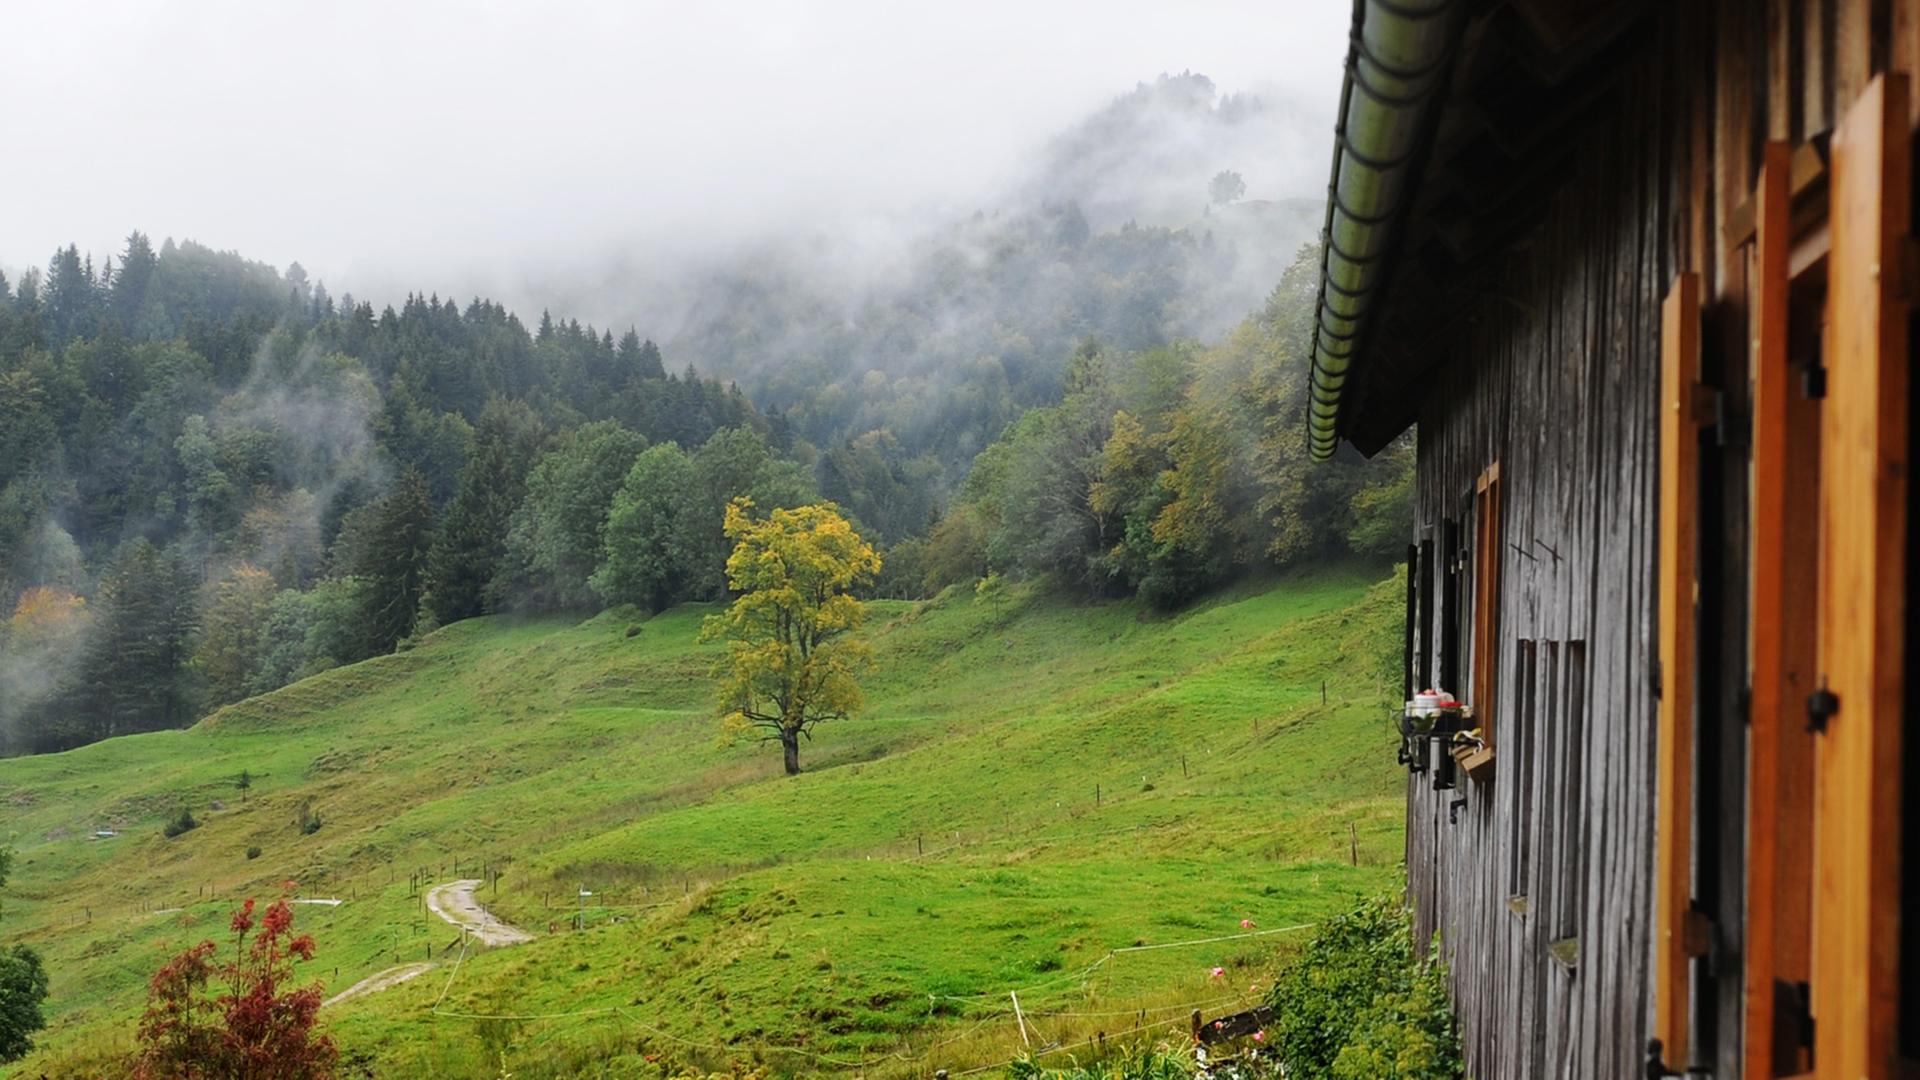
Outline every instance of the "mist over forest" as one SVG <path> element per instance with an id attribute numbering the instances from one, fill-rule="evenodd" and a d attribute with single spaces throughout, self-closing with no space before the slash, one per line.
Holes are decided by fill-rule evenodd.
<path id="1" fill-rule="evenodd" d="M 1173 607 L 1246 572 L 1312 558 L 1386 555 L 1407 494 L 1403 453 L 1340 471 L 1305 469 L 1303 353 L 1321 204 L 1295 188 L 1316 118 L 1183 72 L 1144 82 L 1050 139 L 1012 183 L 980 193 L 978 210 L 937 222 L 767 233 L 677 264 L 636 257 L 587 286 L 559 285 L 543 311 L 416 290 L 390 306 L 186 237 L 153 239 L 137 231 L 111 253 L 66 247 L 0 286 L 0 688 L 0 749 L 18 754 L 190 722 L 221 704 L 404 645 L 439 625 L 485 613 L 663 606 L 724 595 L 722 510 L 740 495 L 764 509 L 831 500 L 887 555 L 875 594 L 909 599 L 982 579 L 1046 577 L 1089 597 L 1138 594 Z"/>

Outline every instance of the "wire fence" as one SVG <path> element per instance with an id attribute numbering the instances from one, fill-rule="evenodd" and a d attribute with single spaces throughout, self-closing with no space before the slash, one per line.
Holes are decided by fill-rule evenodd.
<path id="1" fill-rule="evenodd" d="M 446 1008 L 446 1001 L 467 959 L 470 944 L 463 934 L 459 953 L 429 1013 L 447 1019 L 531 1022 L 617 1016 L 649 1036 L 690 1049 L 731 1058 L 746 1052 L 762 1056 L 794 1056 L 842 1070 L 864 1070 L 886 1064 L 927 1065 L 938 1050 L 979 1037 L 990 1025 L 1012 1021 L 1019 1027 L 1022 1048 L 1035 1059 L 1104 1043 L 1110 1036 L 1105 1032 L 1071 1043 L 1050 1040 L 1035 1048 L 1026 1032 L 1047 1019 L 1077 1020 L 1131 1018 L 1135 1021 L 1125 1032 L 1112 1033 L 1115 1038 L 1136 1036 L 1190 1021 L 1191 1014 L 1247 1001 L 1244 995 L 1228 994 L 1171 1004 L 1110 1011 L 1023 1008 L 1017 996 L 1078 983 L 1075 991 L 1084 995 L 1094 974 L 1119 957 L 1163 950 L 1190 948 L 1295 933 L 1315 927 L 1315 922 L 1282 927 L 1183 940 L 1113 948 L 1093 962 L 1073 972 L 1041 982 L 967 995 L 926 993 L 931 1017 L 940 1001 L 974 1004 L 1005 999 L 1008 1004 L 991 1008 L 962 1031 L 917 1048 L 905 1048 L 866 1058 L 854 1058 L 778 1044 L 757 1044 L 750 1047 L 699 1040 L 659 1028 L 643 1019 L 632 1006 L 608 1005 L 548 1012 L 498 1013 Z M 1011 1056 L 996 1055 L 996 1060 L 952 1074 L 964 1077 L 1004 1067 Z M 1146 1022 L 1149 1017 L 1175 1012 L 1168 1018 Z"/>

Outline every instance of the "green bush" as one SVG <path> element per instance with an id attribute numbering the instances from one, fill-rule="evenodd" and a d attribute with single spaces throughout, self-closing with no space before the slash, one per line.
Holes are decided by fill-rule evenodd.
<path id="1" fill-rule="evenodd" d="M 1332 1077 L 1342 1080 L 1454 1080 L 1463 1074 L 1444 968 L 1438 960 L 1422 961 L 1413 954 L 1410 921 L 1397 899 L 1383 896 L 1322 924 L 1297 959 L 1284 970 L 1269 996 L 1276 1016 L 1268 1034 L 1291 1076 Z"/>
<path id="2" fill-rule="evenodd" d="M 166 822 L 163 828 L 163 835 L 168 838 L 173 838 L 197 828 L 200 824 L 187 807 L 183 806 L 175 817 Z"/>
<path id="3" fill-rule="evenodd" d="M 258 858 L 262 853 L 262 849 L 256 845 L 247 847 L 245 855 L 248 860 L 253 860 Z"/>
<path id="4" fill-rule="evenodd" d="M 32 1035 L 46 1026 L 41 1005 L 48 995 L 49 983 L 43 964 L 35 952 L 22 944 L 0 949 L 0 1063 L 16 1060 L 32 1049 Z"/>

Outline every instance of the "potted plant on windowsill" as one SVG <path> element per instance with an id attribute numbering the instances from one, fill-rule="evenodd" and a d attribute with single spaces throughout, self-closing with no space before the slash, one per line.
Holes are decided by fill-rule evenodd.
<path id="1" fill-rule="evenodd" d="M 1448 790 L 1455 786 L 1455 762 L 1447 752 L 1454 733 L 1464 729 L 1470 721 L 1471 711 L 1444 690 L 1426 689 L 1408 701 L 1402 718 L 1403 758 L 1408 761 L 1412 773 L 1428 772 L 1429 757 L 1433 762 L 1433 790 Z"/>

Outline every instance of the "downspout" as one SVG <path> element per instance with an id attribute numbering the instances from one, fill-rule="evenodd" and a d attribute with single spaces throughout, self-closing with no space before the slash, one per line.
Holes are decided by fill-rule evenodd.
<path id="1" fill-rule="evenodd" d="M 1323 231 L 1323 259 L 1312 350 L 1309 420 L 1310 455 L 1317 462 L 1331 457 L 1338 443 L 1336 423 L 1351 363 L 1358 352 L 1367 313 L 1386 277 L 1384 262 L 1415 181 L 1413 164 L 1434 128 L 1463 0 L 1355 0 Z"/>

